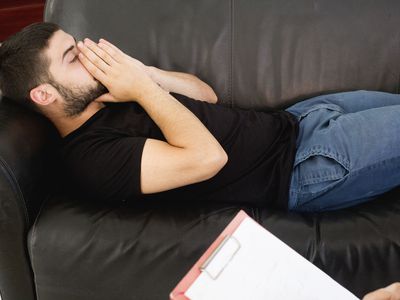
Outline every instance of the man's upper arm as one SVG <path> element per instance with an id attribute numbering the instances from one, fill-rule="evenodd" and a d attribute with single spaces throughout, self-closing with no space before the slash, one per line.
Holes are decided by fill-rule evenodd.
<path id="1" fill-rule="evenodd" d="M 145 143 L 142 156 L 141 171 L 141 190 L 143 194 L 160 192 L 184 186 L 206 180 L 216 175 L 219 171 L 226 163 L 225 158 L 217 155 L 211 155 L 203 154 L 199 151 L 198 153 L 170 145 L 166 142 L 154 139 L 148 138 Z"/>

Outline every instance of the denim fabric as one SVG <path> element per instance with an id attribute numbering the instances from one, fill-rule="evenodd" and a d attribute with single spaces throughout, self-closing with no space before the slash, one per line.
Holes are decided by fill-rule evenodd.
<path id="1" fill-rule="evenodd" d="M 297 147 L 289 194 L 289 210 L 299 211 L 314 212 L 338 209 L 355 205 L 374 198 L 400 184 L 400 94 L 360 90 L 319 96 L 299 102 L 286 109 L 297 117 L 299 121 L 299 135 L 297 141 Z"/>

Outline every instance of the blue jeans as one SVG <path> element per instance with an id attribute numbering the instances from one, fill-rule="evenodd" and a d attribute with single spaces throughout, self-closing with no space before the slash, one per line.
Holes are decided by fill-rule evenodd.
<path id="1" fill-rule="evenodd" d="M 311 212 L 333 210 L 352 206 L 375 198 L 379 195 L 400 185 L 400 94 L 360 90 L 319 96 L 296 103 L 286 109 L 297 117 L 299 121 L 299 134 L 289 193 L 289 210 Z"/>

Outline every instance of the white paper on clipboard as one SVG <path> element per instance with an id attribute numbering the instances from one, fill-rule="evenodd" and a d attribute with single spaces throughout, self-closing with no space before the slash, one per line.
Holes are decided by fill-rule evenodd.
<path id="1" fill-rule="evenodd" d="M 232 241 L 225 243 L 228 247 L 224 250 L 224 245 L 213 258 L 212 262 L 208 264 L 209 272 L 203 271 L 184 294 L 191 300 L 214 300 L 228 299 L 232 300 L 241 299 L 258 300 L 273 299 L 290 300 L 294 299 L 299 300 L 354 300 L 358 298 L 292 249 L 250 218 L 245 218 L 238 228 L 232 233 L 232 238 L 238 242 L 239 247 Z M 218 266 L 224 269 L 218 270 Z"/>

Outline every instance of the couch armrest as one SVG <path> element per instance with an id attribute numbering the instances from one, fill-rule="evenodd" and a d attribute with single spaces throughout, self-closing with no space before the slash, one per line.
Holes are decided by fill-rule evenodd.
<path id="1" fill-rule="evenodd" d="M 55 157 L 52 145 L 58 136 L 55 129 L 47 119 L 35 113 L 29 111 L 12 103 L 8 99 L 3 99 L 0 104 L 0 235 L 1 239 L 0 246 L 0 290 L 3 300 L 14 299 L 35 299 L 33 279 L 28 253 L 26 239 L 28 230 L 33 223 L 44 200 L 49 196 L 56 185 L 53 181 L 55 176 L 49 176 L 50 170 L 54 165 L 51 159 Z"/>

